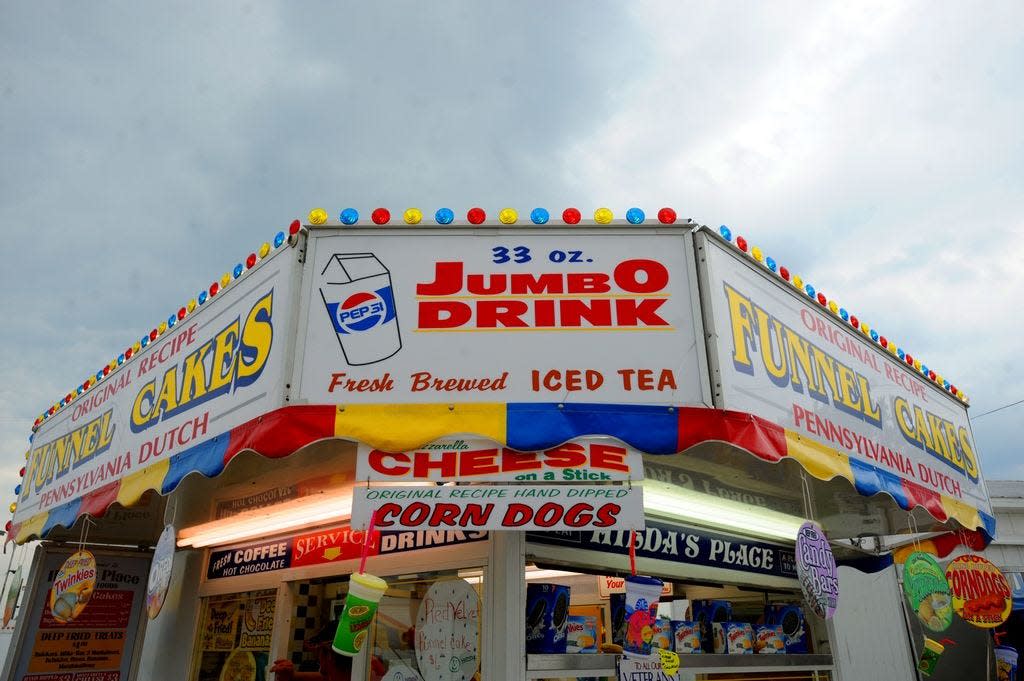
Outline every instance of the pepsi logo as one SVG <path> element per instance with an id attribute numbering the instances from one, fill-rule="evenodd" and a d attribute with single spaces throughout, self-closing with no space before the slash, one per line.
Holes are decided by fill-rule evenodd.
<path id="1" fill-rule="evenodd" d="M 332 316 L 332 320 L 337 331 L 344 334 L 365 332 L 388 322 L 395 318 L 390 288 L 386 288 L 375 291 L 362 291 L 351 294 L 341 302 L 328 304 L 328 309 Z"/>

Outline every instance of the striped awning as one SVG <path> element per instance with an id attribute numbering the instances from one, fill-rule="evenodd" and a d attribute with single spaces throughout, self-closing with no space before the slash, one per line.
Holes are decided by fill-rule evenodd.
<path id="1" fill-rule="evenodd" d="M 981 530 L 991 538 L 995 532 L 995 518 L 965 503 L 928 489 L 751 414 L 705 408 L 594 404 L 524 403 L 469 403 L 465 404 L 299 405 L 277 409 L 128 475 L 86 495 L 32 517 L 11 529 L 18 543 L 44 536 L 56 526 L 71 527 L 81 515 L 102 516 L 113 502 L 132 507 L 150 489 L 165 495 L 173 492 L 185 477 L 195 472 L 213 478 L 239 453 L 250 449 L 268 458 L 283 458 L 311 443 L 332 438 L 360 441 L 386 451 L 407 451 L 452 434 L 476 434 L 517 450 L 532 451 L 550 448 L 577 437 L 598 435 L 614 437 L 649 455 L 678 455 L 701 443 L 720 442 L 735 446 L 764 461 L 774 464 L 787 458 L 796 460 L 809 474 L 820 480 L 847 479 L 861 495 L 887 494 L 905 511 L 921 507 L 942 523 L 953 519 L 965 528 Z"/>

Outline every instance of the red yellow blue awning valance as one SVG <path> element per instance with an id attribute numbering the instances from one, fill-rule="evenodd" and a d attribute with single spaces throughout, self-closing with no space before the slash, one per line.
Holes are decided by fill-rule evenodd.
<path id="1" fill-rule="evenodd" d="M 269 458 L 283 458 L 312 443 L 331 438 L 360 441 L 386 451 L 411 450 L 450 434 L 476 434 L 519 451 L 545 450 L 577 437 L 597 435 L 613 437 L 649 455 L 676 455 L 704 442 L 723 442 L 742 449 L 770 464 L 793 458 L 817 480 L 846 479 L 864 496 L 886 493 L 905 511 L 922 507 L 940 522 L 955 520 L 964 528 L 981 530 L 991 537 L 995 534 L 995 518 L 961 501 L 935 492 L 882 469 L 850 458 L 845 454 L 752 414 L 704 408 L 603 404 L 522 403 L 469 403 L 465 404 L 303 405 L 279 408 L 113 482 L 93 492 L 32 517 L 12 528 L 11 535 L 19 542 L 44 537 L 56 526 L 70 527 L 82 514 L 101 517 L 112 503 L 133 506 L 148 490 L 170 495 L 186 476 L 196 472 L 208 477 L 219 475 L 234 456 L 249 449 Z"/>

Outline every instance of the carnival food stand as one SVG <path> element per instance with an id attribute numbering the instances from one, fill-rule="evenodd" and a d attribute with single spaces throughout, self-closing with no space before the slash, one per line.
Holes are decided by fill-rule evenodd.
<path id="1" fill-rule="evenodd" d="M 871 565 L 893 534 L 955 530 L 990 539 L 995 529 L 962 394 L 946 380 L 728 229 L 711 231 L 662 209 L 655 220 L 632 208 L 621 221 L 602 208 L 588 221 L 572 208 L 555 221 L 541 208 L 522 219 L 509 208 L 490 221 L 480 208 L 460 220 L 443 208 L 429 221 L 413 208 L 394 221 L 384 208 L 366 217 L 346 208 L 335 222 L 318 208 L 254 252 L 41 415 L 36 423 L 10 532 L 20 542 L 43 538 L 31 588 L 41 613 L 57 557 L 88 547 L 99 562 L 145 556 L 165 531 L 146 603 L 135 593 L 118 612 L 146 625 L 121 628 L 119 653 L 96 663 L 81 659 L 65 630 L 53 644 L 34 614 L 20 619 L 9 676 L 40 681 L 58 669 L 102 670 L 104 679 L 491 679 L 611 677 L 624 671 L 623 645 L 660 646 L 658 636 L 704 638 L 658 673 L 669 678 L 736 678 L 737 674 L 821 679 L 841 676 L 834 628 L 835 570 L 795 545 L 808 520 L 824 533 L 839 564 Z M 330 651 L 355 573 L 363 568 L 387 580 L 387 591 L 351 658 Z M 623 628 L 623 576 L 659 577 L 661 608 L 636 632 Z M 95 594 L 124 591 L 100 576 Z M 812 599 L 815 584 L 831 598 L 826 609 Z M 92 641 L 110 629 L 93 622 Z"/>

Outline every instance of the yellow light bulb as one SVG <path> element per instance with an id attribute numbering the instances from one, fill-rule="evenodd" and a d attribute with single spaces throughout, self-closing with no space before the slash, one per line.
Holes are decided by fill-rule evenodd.
<path id="1" fill-rule="evenodd" d="M 309 212 L 308 219 L 310 224 L 315 225 L 322 225 L 326 223 L 328 216 L 327 211 L 322 208 L 314 208 Z"/>
<path id="2" fill-rule="evenodd" d="M 759 247 L 755 246 L 751 250 L 751 254 L 758 263 L 762 262 L 764 257 L 762 251 Z"/>
<path id="3" fill-rule="evenodd" d="M 602 207 L 594 211 L 594 221 L 599 224 L 610 224 L 612 221 L 614 216 L 612 211 L 608 208 Z"/>
<path id="4" fill-rule="evenodd" d="M 404 213 L 403 218 L 406 223 L 412 225 L 419 224 L 422 219 L 422 212 L 417 208 L 409 208 Z"/>
<path id="5" fill-rule="evenodd" d="M 792 279 L 792 283 L 795 287 L 799 289 L 803 289 L 804 285 L 801 275 L 794 275 Z"/>
<path id="6" fill-rule="evenodd" d="M 828 302 L 828 307 L 830 311 L 834 314 L 838 313 L 838 304 L 834 301 L 829 300 L 831 301 Z"/>
<path id="7" fill-rule="evenodd" d="M 517 212 L 511 208 L 505 208 L 500 211 L 499 216 L 499 221 L 503 224 L 511 225 L 516 223 L 518 219 Z"/>
<path id="8" fill-rule="evenodd" d="M 133 353 L 137 353 L 141 351 L 141 346 L 140 342 L 135 342 L 132 347 L 133 349 Z"/>
<path id="9" fill-rule="evenodd" d="M 271 248 L 270 243 L 264 242 L 259 249 L 258 254 L 261 259 L 267 256 Z"/>
<path id="10" fill-rule="evenodd" d="M 225 273 L 221 278 L 220 283 L 222 288 L 226 288 L 230 284 L 232 279 L 230 273 Z"/>
<path id="11" fill-rule="evenodd" d="M 196 299 L 191 299 L 188 303 L 186 308 L 188 313 L 192 313 L 195 309 L 197 307 L 197 303 Z"/>

